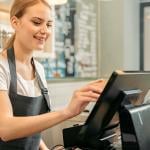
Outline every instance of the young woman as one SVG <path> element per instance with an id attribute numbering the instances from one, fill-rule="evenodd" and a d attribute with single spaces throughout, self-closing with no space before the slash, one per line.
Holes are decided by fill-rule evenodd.
<path id="1" fill-rule="evenodd" d="M 33 59 L 33 54 L 34 50 L 40 50 L 44 49 L 45 42 L 49 36 L 51 36 L 52 21 L 51 12 L 51 7 L 48 2 L 48 0 L 14 0 L 10 13 L 10 18 L 11 24 L 15 32 L 3 51 L 0 54 L 0 150 L 46 150 L 48 149 L 42 140 L 40 136 L 40 132 L 57 124 L 65 120 L 75 116 L 82 112 L 89 102 L 96 101 L 100 94 L 104 86 L 104 82 L 102 80 L 91 83 L 80 89 L 75 91 L 68 106 L 61 110 L 56 112 L 50 112 L 50 106 L 46 82 L 44 74 L 44 69 L 38 62 Z"/>

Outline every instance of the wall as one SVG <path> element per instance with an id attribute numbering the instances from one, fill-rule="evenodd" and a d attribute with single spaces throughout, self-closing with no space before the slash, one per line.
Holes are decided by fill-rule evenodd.
<path id="1" fill-rule="evenodd" d="M 113 70 L 117 69 L 128 70 L 138 70 L 139 68 L 139 0 L 115 0 L 109 1 L 111 0 L 107 1 L 99 1 L 99 6 L 100 16 L 99 14 L 100 28 L 99 34 L 100 36 L 99 40 L 100 58 L 100 75 L 103 76 L 109 76 Z"/>
<path id="2" fill-rule="evenodd" d="M 140 59 L 139 61 L 140 55 L 139 57 L 140 45 L 140 26 L 139 28 L 140 23 L 139 0 L 124 0 L 124 4 L 123 2 L 124 8 L 124 18 L 123 23 L 124 21 L 124 28 L 123 26 L 124 32 L 124 50 L 123 56 L 124 54 L 124 62 L 123 68 L 126 70 L 138 70 L 139 68 Z"/>
<path id="3" fill-rule="evenodd" d="M 123 1 L 119 0 L 114 0 L 116 1 L 104 1 L 100 2 L 100 14 L 99 19 L 101 27 L 100 28 L 100 32 L 99 34 L 101 37 L 100 41 L 101 45 L 101 59 L 100 63 L 101 69 L 100 67 L 101 72 L 101 76 L 108 76 L 112 71 L 113 70 L 117 68 L 118 69 L 123 67 L 123 44 L 123 5 Z"/>
<path id="4" fill-rule="evenodd" d="M 150 0 L 140 0 L 141 3 L 146 2 L 150 2 Z"/>
<path id="5" fill-rule="evenodd" d="M 9 14 L 6 12 L 0 12 L 0 23 L 3 24 L 9 24 Z"/>
<path id="6" fill-rule="evenodd" d="M 144 41 L 140 41 L 143 42 L 142 47 L 143 59 L 142 57 L 143 61 L 142 59 L 143 63 L 142 61 L 141 64 L 142 69 L 146 70 L 144 71 L 149 71 L 150 69 L 150 65 L 149 60 L 150 52 L 149 48 L 150 50 L 150 8 L 149 3 L 150 5 L 150 0 L 141 0 L 141 2 L 147 2 L 147 7 L 146 5 L 144 6 L 143 4 L 142 9 L 145 9 L 141 11 L 144 11 L 144 15 L 143 13 L 144 16 L 141 16 L 144 18 L 140 18 L 144 20 L 142 20 L 143 26 L 143 33 L 141 33 L 141 36 L 143 36 Z"/>

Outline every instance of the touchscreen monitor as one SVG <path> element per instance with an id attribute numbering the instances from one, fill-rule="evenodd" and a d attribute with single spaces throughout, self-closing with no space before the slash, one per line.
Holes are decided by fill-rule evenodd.
<path id="1" fill-rule="evenodd" d="M 103 133 L 105 128 L 108 126 L 114 115 L 118 110 L 118 109 L 122 102 L 121 100 L 123 99 L 122 95 L 119 93 L 124 92 L 131 92 L 129 91 L 140 93 L 140 99 L 138 96 L 138 100 L 135 102 L 137 105 L 143 103 L 145 95 L 149 91 L 150 85 L 150 72 L 128 72 L 118 71 L 114 71 L 110 77 L 103 91 L 95 105 L 92 110 L 85 123 L 81 128 L 78 134 L 78 139 L 79 141 L 83 141 L 91 138 L 92 137 L 96 137 L 100 138 L 103 137 Z"/>

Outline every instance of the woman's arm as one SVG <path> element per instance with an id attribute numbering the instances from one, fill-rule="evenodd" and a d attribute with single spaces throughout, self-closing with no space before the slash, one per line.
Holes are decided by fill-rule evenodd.
<path id="1" fill-rule="evenodd" d="M 12 108 L 9 97 L 8 96 L 7 91 L 0 91 L 0 138 L 5 141 L 6 141 L 23 137 L 29 136 L 38 132 L 40 132 L 57 124 L 65 120 L 75 116 L 82 112 L 90 101 L 94 101 L 95 102 L 99 96 L 104 86 L 104 82 L 102 81 L 98 81 L 91 83 L 80 89 L 76 91 L 75 91 L 69 104 L 67 107 L 59 111 L 55 112 L 51 112 L 35 116 L 19 117 L 13 116 Z"/>

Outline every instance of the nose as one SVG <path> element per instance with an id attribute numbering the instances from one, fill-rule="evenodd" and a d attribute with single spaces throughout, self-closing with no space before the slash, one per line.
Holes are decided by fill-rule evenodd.
<path id="1" fill-rule="evenodd" d="M 44 34 L 50 33 L 51 29 L 46 26 L 48 25 L 44 25 L 45 26 L 42 26 L 40 31 L 43 35 Z"/>

